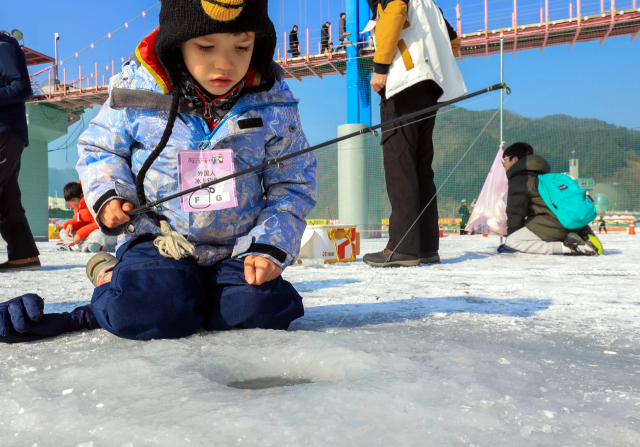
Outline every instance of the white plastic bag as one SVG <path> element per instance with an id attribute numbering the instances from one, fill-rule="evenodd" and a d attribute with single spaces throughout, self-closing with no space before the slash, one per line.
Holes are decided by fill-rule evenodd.
<path id="1" fill-rule="evenodd" d="M 503 148 L 504 142 L 502 142 L 498 152 L 483 187 L 465 230 L 501 235 L 506 234 L 507 225 L 506 206 L 506 202 L 502 199 L 508 193 L 508 182 L 505 169 L 502 162 L 504 156 Z"/>

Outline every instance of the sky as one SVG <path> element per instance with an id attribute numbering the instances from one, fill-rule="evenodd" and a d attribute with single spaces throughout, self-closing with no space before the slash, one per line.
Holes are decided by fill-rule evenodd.
<path id="1" fill-rule="evenodd" d="M 505 80 L 513 92 L 504 107 L 522 115 L 534 117 L 563 113 L 577 117 L 594 118 L 630 128 L 640 128 L 640 95 L 634 85 L 640 77 L 640 38 L 632 43 L 629 36 L 608 39 L 601 47 L 598 42 L 579 43 L 570 51 L 568 45 L 546 48 L 543 55 L 537 49 L 505 55 Z M 60 33 L 59 55 L 69 78 L 77 76 L 78 66 L 82 65 L 85 75 L 97 62 L 102 70 L 114 59 L 119 59 L 133 52 L 140 39 L 157 25 L 159 5 L 150 10 L 144 18 L 132 19 L 157 4 L 154 0 L 113 0 L 107 3 L 92 1 L 66 0 L 62 3 L 40 0 L 28 2 L 3 2 L 0 29 L 19 29 L 24 33 L 26 46 L 48 55 L 54 55 L 54 32 Z M 299 100 L 304 129 L 312 143 L 335 137 L 336 127 L 346 121 L 346 83 L 340 76 L 325 76 L 323 80 L 305 78 L 303 82 L 288 81 L 292 91 Z M 296 23 L 303 29 L 309 26 L 311 46 L 318 44 L 320 27 L 327 19 L 337 26 L 339 15 L 344 9 L 344 0 L 271 0 L 269 7 L 270 14 L 280 37 Z M 499 82 L 500 68 L 498 56 L 492 56 L 487 62 L 484 58 L 466 59 L 460 66 L 469 91 L 474 91 Z M 463 33 L 483 28 L 483 4 L 477 0 L 461 6 Z M 512 0 L 489 1 L 489 29 L 509 26 Z M 539 22 L 540 0 L 520 0 L 518 24 Z M 50 152 L 50 166 L 60 168 L 74 165 L 77 155 L 73 149 Z M 550 0 L 550 19 L 568 17 L 569 1 Z M 499 104 L 496 94 L 491 94 L 468 107 L 478 109 L 493 108 Z M 455 28 L 455 1 L 441 0 L 439 5 Z M 130 22 L 129 28 L 124 28 L 75 57 L 74 54 L 123 26 L 125 22 Z M 69 136 L 50 143 L 50 150 L 69 145 Z M 620 0 L 615 4 L 618 10 L 630 8 L 632 0 Z M 96 111 L 86 111 L 84 118 L 84 126 L 95 116 Z M 374 93 L 374 122 L 379 121 L 377 108 L 378 101 Z M 72 136 L 80 133 L 81 122 L 69 129 Z M 40 66 L 32 68 L 32 73 L 46 67 Z M 583 14 L 592 12 L 584 7 Z"/>

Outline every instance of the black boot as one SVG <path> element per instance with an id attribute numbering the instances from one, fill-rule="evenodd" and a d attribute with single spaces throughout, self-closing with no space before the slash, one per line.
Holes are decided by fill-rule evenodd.
<path id="1" fill-rule="evenodd" d="M 432 251 L 430 252 L 420 252 L 419 256 L 421 265 L 422 264 L 433 264 L 440 263 L 441 259 L 438 253 L 438 251 Z"/>
<path id="2" fill-rule="evenodd" d="M 9 272 L 30 271 L 37 270 L 41 270 L 41 264 L 39 260 L 35 260 L 27 263 L 18 264 L 7 262 L 0 264 L 0 273 Z"/>
<path id="3" fill-rule="evenodd" d="M 572 252 L 565 255 L 572 256 L 593 256 L 597 255 L 597 251 L 589 244 L 588 244 L 577 234 L 571 231 L 563 243 L 564 246 L 568 247 Z"/>
<path id="4" fill-rule="evenodd" d="M 601 242 L 597 237 L 589 226 L 584 226 L 578 233 L 581 239 L 582 239 L 597 252 L 598 256 L 604 253 L 604 249 Z"/>
<path id="5" fill-rule="evenodd" d="M 364 255 L 363 260 L 366 263 L 374 267 L 390 267 L 413 266 L 420 266 L 420 257 L 394 252 L 386 248 L 382 252 L 376 253 L 372 253 Z"/>

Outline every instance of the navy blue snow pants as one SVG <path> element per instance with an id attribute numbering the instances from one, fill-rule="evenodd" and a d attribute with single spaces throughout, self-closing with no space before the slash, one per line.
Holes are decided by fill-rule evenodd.
<path id="1" fill-rule="evenodd" d="M 292 321 L 304 315 L 302 299 L 292 285 L 281 277 L 259 286 L 250 285 L 245 282 L 243 261 L 231 259 L 224 260 L 211 267 L 199 266 L 194 259 L 174 260 L 161 256 L 153 243 L 153 238 L 143 236 L 121 246 L 116 254 L 120 262 L 114 267 L 111 282 L 96 288 L 91 301 L 91 308 L 101 327 L 122 338 L 142 340 L 185 337 L 195 333 L 202 328 L 208 331 L 227 330 L 233 328 L 287 329 Z"/>
<path id="2" fill-rule="evenodd" d="M 302 299 L 292 285 L 280 277 L 260 286 L 247 285 L 244 276 L 244 263 L 238 260 L 226 259 L 211 267 L 200 267 L 194 259 L 176 261 L 162 257 L 153 244 L 153 237 L 141 237 L 122 246 L 116 254 L 120 262 L 114 267 L 111 282 L 96 288 L 90 306 L 81 306 L 68 313 L 43 314 L 44 302 L 38 295 L 28 294 L 0 304 L 0 343 L 19 343 L 43 339 L 78 330 L 103 328 L 117 336 L 137 340 L 142 340 L 185 337 L 196 333 L 202 328 L 209 331 L 227 330 L 233 328 L 287 329 L 292 321 L 304 315 Z"/>

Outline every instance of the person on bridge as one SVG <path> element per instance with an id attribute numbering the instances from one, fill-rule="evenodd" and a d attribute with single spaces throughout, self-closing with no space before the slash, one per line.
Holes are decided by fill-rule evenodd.
<path id="1" fill-rule="evenodd" d="M 377 23 L 373 31 L 376 47 L 371 87 L 381 95 L 380 113 L 382 122 L 458 97 L 466 93 L 466 87 L 455 59 L 460 49 L 460 39 L 432 0 L 368 0 Z M 435 113 L 427 119 L 420 117 L 382 128 L 383 156 L 387 189 L 392 209 L 389 225 L 389 241 L 383 252 L 367 254 L 362 259 L 373 267 L 414 266 L 440 262 L 437 198 L 432 163 L 434 152 L 432 137 L 435 121 Z"/>
<path id="2" fill-rule="evenodd" d="M 100 252 L 87 264 L 87 275 L 96 288 L 90 306 L 83 306 L 68 314 L 42 314 L 42 298 L 29 294 L 0 305 L 0 333 L 15 340 L 54 335 L 66 330 L 102 328 L 119 337 L 140 340 L 186 337 L 202 329 L 214 331 L 257 328 L 286 330 L 292 321 L 304 315 L 301 295 L 281 275 L 283 270 L 297 259 L 308 214 L 316 204 L 316 159 L 310 152 L 205 190 L 206 210 L 190 200 L 195 194 L 171 201 L 139 215 L 126 215 L 135 207 L 185 190 L 185 177 L 197 184 L 237 171 L 301 151 L 310 146 L 302 129 L 296 100 L 283 79 L 283 71 L 273 60 L 277 38 L 266 0 L 245 0 L 240 7 L 222 2 L 187 2 L 183 0 L 162 0 L 158 28 L 137 46 L 135 59 L 124 64 L 122 72 L 111 79 L 110 97 L 79 140 L 78 170 L 86 204 L 105 235 L 119 235 L 116 257 Z M 47 323 L 40 329 L 39 320 Z"/>
<path id="3" fill-rule="evenodd" d="M 290 48 L 289 51 L 292 55 L 292 57 L 297 58 L 295 57 L 300 57 L 299 45 L 298 32 L 298 26 L 294 25 L 289 35 L 289 44 Z"/>
<path id="4" fill-rule="evenodd" d="M 39 253 L 21 202 L 21 193 L 18 180 L 23 150 L 29 144 L 25 102 L 33 95 L 25 55 L 15 37 L 0 33 L 0 234 L 7 244 L 8 261 L 0 265 L 0 272 L 32 270 L 40 269 Z"/>
<path id="5" fill-rule="evenodd" d="M 327 21 L 321 28 L 321 54 L 328 54 L 331 50 L 330 46 L 331 44 L 330 28 L 331 24 Z"/>
<path id="6" fill-rule="evenodd" d="M 346 15 L 344 12 L 340 14 L 339 25 L 339 36 L 340 44 L 336 49 L 336 51 L 346 50 L 346 48 L 344 44 L 344 40 L 346 39 Z"/>

